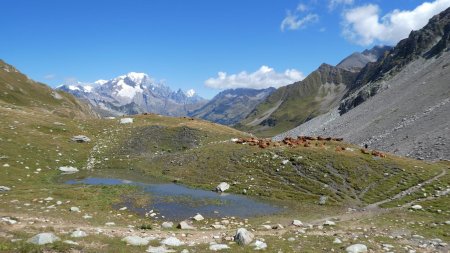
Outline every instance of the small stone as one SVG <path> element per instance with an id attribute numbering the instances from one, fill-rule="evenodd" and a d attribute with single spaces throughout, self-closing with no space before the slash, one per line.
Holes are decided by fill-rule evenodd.
<path id="1" fill-rule="evenodd" d="M 77 207 L 70 207 L 70 211 L 73 212 L 80 212 L 80 209 Z"/>
<path id="2" fill-rule="evenodd" d="M 326 222 L 325 220 L 324 226 L 334 226 L 337 224 L 335 222 L 327 220 Z"/>
<path id="3" fill-rule="evenodd" d="M 151 253 L 165 253 L 174 252 L 176 251 L 168 249 L 164 246 L 161 246 L 157 247 L 149 246 L 147 250 L 146 251 L 146 252 Z"/>
<path id="4" fill-rule="evenodd" d="M 79 230 L 77 230 L 73 232 L 70 236 L 74 238 L 79 238 L 88 236 L 87 235 L 87 233 L 83 231 Z"/>
<path id="5" fill-rule="evenodd" d="M 253 249 L 258 250 L 265 250 L 267 248 L 267 244 L 266 243 L 259 240 L 256 240 L 254 244 L 253 242 L 253 246 L 255 246 L 255 248 Z"/>
<path id="6" fill-rule="evenodd" d="M 293 226 L 297 226 L 298 227 L 303 226 L 303 223 L 299 220 L 293 220 L 292 223 Z"/>
<path id="7" fill-rule="evenodd" d="M 342 242 L 339 238 L 335 238 L 333 242 L 335 244 L 341 244 Z"/>
<path id="8" fill-rule="evenodd" d="M 107 222 L 106 221 L 105 226 L 114 226 L 117 225 L 113 222 Z"/>
<path id="9" fill-rule="evenodd" d="M 150 240 L 147 238 L 143 238 L 139 236 L 127 236 L 121 240 L 123 241 L 130 245 L 135 246 L 144 246 L 148 245 L 148 244 Z"/>
<path id="10" fill-rule="evenodd" d="M 58 169 L 63 172 L 65 172 L 62 174 L 70 174 L 75 173 L 79 171 L 77 168 L 70 166 L 61 166 L 63 167 L 59 167 Z"/>
<path id="11" fill-rule="evenodd" d="M 212 251 L 221 251 L 219 250 L 229 249 L 229 246 L 225 244 L 213 244 L 211 245 L 210 245 L 209 249 Z"/>
<path id="12" fill-rule="evenodd" d="M 230 185 L 229 184 L 225 182 L 221 182 L 216 188 L 216 191 L 219 192 L 224 192 L 230 188 Z"/>
<path id="13" fill-rule="evenodd" d="M 414 205 L 410 207 L 412 208 L 411 209 L 415 210 L 419 210 L 423 209 L 421 205 Z"/>
<path id="14" fill-rule="evenodd" d="M 90 142 L 91 141 L 90 138 L 86 137 L 88 136 L 80 135 L 76 135 L 78 136 L 73 136 L 71 139 L 72 141 L 80 143 Z"/>

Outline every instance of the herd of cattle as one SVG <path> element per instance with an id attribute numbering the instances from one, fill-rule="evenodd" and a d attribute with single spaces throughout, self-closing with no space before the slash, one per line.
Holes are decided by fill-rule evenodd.
<path id="1" fill-rule="evenodd" d="M 278 147 L 282 146 L 297 147 L 301 146 L 304 147 L 313 147 L 311 146 L 321 147 L 325 146 L 327 142 L 342 142 L 343 138 L 324 137 L 318 136 L 319 137 L 303 136 L 298 136 L 297 138 L 289 137 L 284 138 L 282 141 L 274 141 L 270 139 L 263 139 L 254 137 L 242 138 L 238 138 L 235 142 L 238 144 L 247 144 L 251 146 L 257 146 L 260 148 L 265 149 L 271 147 Z M 364 154 L 370 154 L 377 157 L 386 157 L 386 154 L 379 151 L 374 150 L 370 151 L 366 148 L 362 148 L 361 151 Z M 347 148 L 338 145 L 334 148 L 338 152 L 347 150 Z"/>

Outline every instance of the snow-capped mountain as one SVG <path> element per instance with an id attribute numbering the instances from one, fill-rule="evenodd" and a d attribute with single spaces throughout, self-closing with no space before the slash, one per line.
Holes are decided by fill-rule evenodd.
<path id="1" fill-rule="evenodd" d="M 155 113 L 172 116 L 183 116 L 194 110 L 199 108 L 204 105 L 207 101 L 196 94 L 194 90 L 182 91 L 181 89 L 175 92 L 162 83 L 157 82 L 147 74 L 141 73 L 131 72 L 125 75 L 122 75 L 110 80 L 99 80 L 91 84 L 86 84 L 80 83 L 69 85 L 62 85 L 56 88 L 59 90 L 65 91 L 90 102 L 101 114 L 106 115 L 136 114 L 146 112 Z"/>

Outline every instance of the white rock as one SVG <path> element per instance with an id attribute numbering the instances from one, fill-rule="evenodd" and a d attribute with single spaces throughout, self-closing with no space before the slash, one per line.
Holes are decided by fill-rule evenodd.
<path id="1" fill-rule="evenodd" d="M 80 209 L 77 207 L 70 207 L 70 211 L 73 212 L 80 212 Z"/>
<path id="2" fill-rule="evenodd" d="M 49 244 L 53 243 L 57 241 L 60 241 L 60 238 L 56 236 L 52 233 L 41 233 L 39 234 L 38 234 L 29 239 L 27 242 L 34 244 L 40 245 Z"/>
<path id="3" fill-rule="evenodd" d="M 85 219 L 91 219 L 94 218 L 90 215 L 86 214 L 82 217 Z"/>
<path id="4" fill-rule="evenodd" d="M 303 224 L 300 220 L 293 220 L 292 223 L 292 225 L 299 227 L 304 225 Z"/>
<path id="5" fill-rule="evenodd" d="M 65 240 L 62 242 L 70 245 L 80 245 L 78 243 L 71 240 Z"/>
<path id="6" fill-rule="evenodd" d="M 123 207 L 119 209 L 119 211 L 123 211 L 127 210 L 127 207 Z"/>
<path id="7" fill-rule="evenodd" d="M 192 226 L 186 221 L 182 221 L 178 224 L 177 228 L 182 229 L 191 230 L 196 228 Z"/>
<path id="8" fill-rule="evenodd" d="M 185 249 L 184 249 L 179 253 L 189 253 L 189 250 Z"/>
<path id="9" fill-rule="evenodd" d="M 167 228 L 172 228 L 174 224 L 172 223 L 174 222 L 163 222 L 161 226 L 164 228 L 169 229 Z"/>
<path id="10" fill-rule="evenodd" d="M 175 247 L 184 245 L 184 243 L 177 238 L 175 237 L 169 237 L 161 241 L 161 244 L 171 246 L 175 246 Z"/>
<path id="11" fill-rule="evenodd" d="M 271 230 L 272 228 L 272 226 L 270 225 L 263 224 L 265 225 L 261 225 L 262 228 L 266 230 Z"/>
<path id="12" fill-rule="evenodd" d="M 193 218 L 195 221 L 200 221 L 204 220 L 204 217 L 200 214 L 197 213 Z"/>
<path id="13" fill-rule="evenodd" d="M 234 237 L 234 241 L 241 245 L 246 245 L 250 244 L 253 240 L 254 239 L 254 235 L 250 232 L 248 231 L 244 228 L 239 228 L 236 233 Z"/>
<path id="14" fill-rule="evenodd" d="M 211 245 L 210 245 L 209 249 L 212 251 L 221 251 L 219 250 L 229 249 L 229 246 L 225 244 L 213 244 Z"/>
<path id="15" fill-rule="evenodd" d="M 326 222 L 325 220 L 324 226 L 334 226 L 337 224 L 335 222 L 327 220 Z"/>
<path id="16" fill-rule="evenodd" d="M 341 244 L 342 242 L 339 238 L 335 238 L 333 242 L 335 244 Z"/>
<path id="17" fill-rule="evenodd" d="M 149 238 L 144 238 L 137 236 L 126 236 L 126 237 L 122 239 L 123 242 L 124 240 L 127 244 L 135 246 L 144 246 L 148 245 L 149 241 L 150 241 Z"/>
<path id="18" fill-rule="evenodd" d="M 79 230 L 77 230 L 71 233 L 73 234 L 69 235 L 74 238 L 86 237 L 87 235 L 87 233 L 83 231 Z"/>
<path id="19" fill-rule="evenodd" d="M 120 124 L 129 124 L 133 123 L 133 118 L 124 118 L 120 119 Z"/>
<path id="20" fill-rule="evenodd" d="M 4 186 L 0 186 L 0 192 L 10 191 L 11 189 L 11 188 Z"/>
<path id="21" fill-rule="evenodd" d="M 79 171 L 77 168 L 70 166 L 61 166 L 63 167 L 59 167 L 58 169 L 63 172 L 65 173 L 63 174 L 70 174 L 75 173 Z"/>
<path id="22" fill-rule="evenodd" d="M 113 222 L 107 222 L 106 221 L 105 226 L 114 226 L 117 225 Z"/>
<path id="23" fill-rule="evenodd" d="M 12 225 L 16 224 L 17 222 L 16 220 L 12 219 L 9 217 L 3 217 L 2 216 L 1 221 L 6 223 Z"/>
<path id="24" fill-rule="evenodd" d="M 411 206 L 411 209 L 416 210 L 421 210 L 422 208 L 422 206 L 420 205 L 415 205 Z"/>
<path id="25" fill-rule="evenodd" d="M 450 225 L 450 220 L 448 221 L 445 222 L 446 225 Z"/>
<path id="26" fill-rule="evenodd" d="M 349 253 L 364 253 L 368 251 L 367 246 L 363 244 L 355 244 L 353 245 L 352 245 L 346 248 L 346 252 Z"/>
<path id="27" fill-rule="evenodd" d="M 216 188 L 216 191 L 219 192 L 224 192 L 230 188 L 230 185 L 229 184 L 225 182 L 221 182 Z"/>
<path id="28" fill-rule="evenodd" d="M 289 160 L 284 160 L 281 162 L 284 166 L 285 165 L 290 162 L 289 161 Z"/>
<path id="29" fill-rule="evenodd" d="M 256 240 L 254 244 L 253 242 L 253 246 L 255 246 L 255 248 L 253 249 L 258 250 L 265 250 L 267 248 L 267 244 L 264 242 L 257 240 Z"/>
<path id="30" fill-rule="evenodd" d="M 164 246 L 161 246 L 157 247 L 149 246 L 146 252 L 153 253 L 163 253 L 176 252 L 173 250 L 168 249 Z"/>
<path id="31" fill-rule="evenodd" d="M 80 143 L 89 142 L 91 141 L 90 138 L 86 137 L 88 136 L 80 135 L 76 135 L 78 136 L 74 136 L 70 139 L 73 141 Z"/>

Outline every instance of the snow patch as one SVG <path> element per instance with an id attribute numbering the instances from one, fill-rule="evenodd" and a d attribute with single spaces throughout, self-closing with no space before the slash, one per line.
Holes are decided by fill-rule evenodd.
<path id="1" fill-rule="evenodd" d="M 189 97 L 193 97 L 195 94 L 196 93 L 194 89 L 190 89 L 186 92 L 186 96 Z"/>
<path id="2" fill-rule="evenodd" d="M 101 79 L 96 81 L 95 80 L 94 84 L 102 86 L 100 85 L 102 85 L 108 82 L 109 81 Z"/>
<path id="3" fill-rule="evenodd" d="M 73 91 L 77 90 L 80 91 L 80 88 L 76 86 L 73 85 L 69 85 L 68 88 Z"/>
<path id="4" fill-rule="evenodd" d="M 134 87 L 131 86 L 126 84 L 123 80 L 119 80 L 117 83 L 117 84 L 120 88 L 120 89 L 117 93 L 117 95 L 121 97 L 125 97 L 130 99 L 134 98 L 137 93 L 142 93 L 143 91 L 143 90 L 140 85 L 137 85 Z"/>

